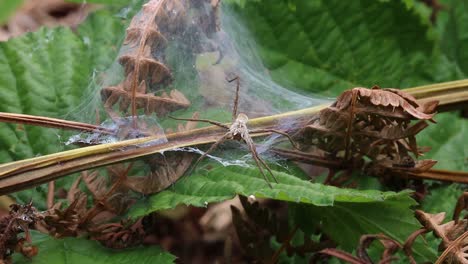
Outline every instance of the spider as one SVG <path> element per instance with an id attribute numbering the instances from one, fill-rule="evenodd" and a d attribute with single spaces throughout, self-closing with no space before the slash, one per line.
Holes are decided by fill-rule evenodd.
<path id="1" fill-rule="evenodd" d="M 242 141 L 246 143 L 259 170 L 269 187 L 272 188 L 264 169 L 266 169 L 276 183 L 279 183 L 270 168 L 265 161 L 261 159 L 256 149 L 255 144 L 250 135 L 252 134 L 267 133 L 274 133 L 282 135 L 288 138 L 294 148 L 298 148 L 297 147 L 290 135 L 283 131 L 275 129 L 248 129 L 247 124 L 249 119 L 247 115 L 243 113 L 237 114 L 239 101 L 240 79 L 238 76 L 231 79 L 226 79 L 230 83 L 236 81 L 236 90 L 232 115 L 232 122 L 230 126 L 216 121 L 205 119 L 181 118 L 170 117 L 177 120 L 202 122 L 209 123 L 219 127 L 224 128 L 228 131 L 220 138 L 201 156 L 197 160 L 192 168 L 192 171 L 199 163 L 199 162 L 216 149 L 219 145 L 227 140 L 233 140 Z"/>

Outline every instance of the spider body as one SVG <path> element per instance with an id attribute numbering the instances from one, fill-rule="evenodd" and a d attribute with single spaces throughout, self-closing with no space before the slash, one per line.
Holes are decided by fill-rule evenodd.
<path id="1" fill-rule="evenodd" d="M 262 160 L 257 152 L 255 144 L 250 135 L 250 134 L 263 133 L 276 133 L 287 137 L 293 146 L 296 147 L 296 146 L 291 137 L 286 132 L 274 129 L 256 129 L 250 130 L 247 126 L 249 119 L 247 115 L 243 113 L 237 114 L 240 82 L 238 77 L 237 77 L 227 82 L 237 81 L 236 92 L 236 96 L 234 102 L 234 106 L 232 115 L 233 119 L 231 125 L 229 126 L 219 122 L 205 119 L 196 119 L 176 118 L 172 117 L 173 119 L 180 120 L 204 122 L 224 128 L 228 131 L 212 145 L 195 163 L 192 169 L 204 158 L 213 151 L 222 143 L 227 140 L 232 140 L 243 141 L 248 146 L 254 160 L 259 170 L 269 187 L 272 187 L 265 173 L 264 169 L 266 169 L 275 182 L 278 182 L 273 173 L 265 161 Z"/>
<path id="2" fill-rule="evenodd" d="M 230 133 L 233 140 L 241 141 L 245 138 L 246 130 L 248 133 L 247 123 L 249 119 L 248 118 L 244 113 L 240 113 L 234 121 L 229 128 L 229 133 Z"/>

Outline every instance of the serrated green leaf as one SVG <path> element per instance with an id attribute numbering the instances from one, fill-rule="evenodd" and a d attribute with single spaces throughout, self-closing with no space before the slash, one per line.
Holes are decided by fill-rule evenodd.
<path id="1" fill-rule="evenodd" d="M 260 46 L 261 55 L 274 80 L 280 83 L 293 86 L 301 89 L 335 96 L 345 89 L 358 86 L 370 86 L 377 84 L 387 87 L 404 87 L 411 79 L 421 81 L 419 76 L 429 64 L 427 59 L 431 57 L 433 42 L 427 35 L 429 28 L 427 24 L 422 24 L 420 15 L 416 14 L 400 1 L 383 2 L 372 0 L 346 1 L 313 1 L 283 0 L 272 5 L 265 1 L 246 1 L 244 8 L 238 8 L 237 12 L 253 33 Z"/>
<path id="2" fill-rule="evenodd" d="M 336 202 L 353 203 L 361 203 L 365 204 L 373 202 L 382 202 L 392 197 L 406 195 L 392 192 L 383 192 L 371 190 L 364 191 L 340 188 L 313 183 L 306 181 L 284 172 L 273 171 L 279 182 L 278 184 L 272 182 L 273 188 L 268 187 L 265 181 L 257 169 L 234 166 L 228 166 L 197 173 L 178 181 L 174 186 L 163 192 L 156 194 L 149 198 L 148 201 L 142 202 L 132 208 L 130 214 L 133 217 L 143 216 L 155 211 L 172 208 L 179 204 L 191 205 L 201 207 L 213 202 L 218 202 L 233 198 L 237 194 L 248 196 L 253 195 L 259 198 L 269 198 L 277 200 L 299 203 L 310 204 L 318 206 L 333 206 Z"/>
<path id="3" fill-rule="evenodd" d="M 89 18 L 79 29 L 80 35 L 76 35 L 68 28 L 42 29 L 37 32 L 27 34 L 0 44 L 0 111 L 16 113 L 21 113 L 71 119 L 79 115 L 76 111 L 88 111 L 77 106 L 87 107 L 81 102 L 88 99 L 83 97 L 90 83 L 91 78 L 95 70 L 101 71 L 114 61 L 118 49 L 114 46 L 121 40 L 125 28 L 120 18 L 114 16 L 102 10 Z M 65 148 L 61 140 L 70 134 L 66 132 L 37 127 L 0 124 L 0 161 L 5 162 L 58 152 Z M 33 199 L 37 208 L 44 208 L 46 188 L 38 188 L 21 192 L 15 195 L 21 203 Z M 58 187 L 70 181 L 70 179 L 65 179 L 58 182 Z"/>
<path id="4" fill-rule="evenodd" d="M 103 247 L 97 242 L 79 238 L 72 238 L 56 239 L 33 230 L 32 235 L 32 239 L 33 245 L 38 245 L 39 253 L 31 260 L 15 254 L 14 263 L 43 264 L 41 263 L 84 264 L 130 264 L 139 263 L 143 264 L 158 263 L 165 264 L 174 263 L 176 257 L 167 252 L 165 252 L 158 247 L 154 246 L 144 247 L 139 247 L 121 250 L 113 250 Z"/>

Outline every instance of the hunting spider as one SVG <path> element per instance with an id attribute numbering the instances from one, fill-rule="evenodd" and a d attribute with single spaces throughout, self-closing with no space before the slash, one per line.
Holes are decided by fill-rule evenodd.
<path id="1" fill-rule="evenodd" d="M 254 142 L 251 137 L 251 134 L 270 133 L 274 133 L 282 135 L 288 138 L 292 145 L 296 148 L 296 146 L 293 140 L 286 132 L 275 129 L 248 129 L 247 124 L 249 119 L 247 115 L 243 113 L 237 114 L 239 101 L 239 97 L 240 81 L 239 77 L 234 77 L 236 78 L 226 80 L 230 83 L 236 81 L 236 90 L 232 116 L 232 122 L 230 126 L 219 122 L 206 119 L 178 118 L 170 117 L 177 120 L 193 121 L 209 123 L 219 127 L 224 128 L 228 131 L 212 145 L 203 155 L 198 158 L 193 167 L 194 168 L 209 154 L 215 150 L 219 145 L 227 140 L 231 140 L 244 141 L 247 145 L 257 166 L 258 166 L 260 172 L 271 189 L 272 187 L 265 173 L 264 169 L 266 169 L 276 183 L 279 183 L 270 168 L 264 160 L 260 158 Z"/>

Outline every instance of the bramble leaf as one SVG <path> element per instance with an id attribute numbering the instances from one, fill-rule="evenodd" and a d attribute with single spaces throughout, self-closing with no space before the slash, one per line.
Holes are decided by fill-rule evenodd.
<path id="1" fill-rule="evenodd" d="M 114 250 L 108 249 L 102 246 L 97 242 L 79 238 L 72 238 L 56 239 L 50 236 L 34 231 L 32 240 L 34 245 L 38 246 L 38 254 L 32 260 L 19 256 L 15 255 L 14 263 L 36 264 L 47 263 L 57 263 L 70 264 L 75 263 L 79 264 L 84 263 L 102 264 L 106 263 L 111 264 L 154 263 L 160 263 L 164 264 L 174 263 L 176 257 L 167 252 L 165 252 L 158 247 L 154 246 L 148 247 L 139 247 L 122 250 Z"/>
<path id="2" fill-rule="evenodd" d="M 343 249 L 351 251 L 355 249 L 358 244 L 360 237 L 365 234 L 377 234 L 382 233 L 402 243 L 403 243 L 410 234 L 421 227 L 414 217 L 411 207 L 417 203 L 407 195 L 408 193 L 402 192 L 397 195 L 390 197 L 383 202 L 359 203 L 336 202 L 333 206 L 321 207 L 304 205 L 304 204 L 291 206 L 291 213 L 295 223 L 303 230 L 312 233 L 314 228 L 320 225 L 324 232 L 340 245 Z M 415 255 L 425 260 L 434 260 L 437 256 L 435 250 L 417 244 L 414 250 Z"/>
<path id="3" fill-rule="evenodd" d="M 79 29 L 80 35 L 77 35 L 67 28 L 43 29 L 33 33 L 28 33 L 23 36 L 11 39 L 7 42 L 0 43 L 0 111 L 15 113 L 21 113 L 68 119 L 72 120 L 81 115 L 75 111 L 89 111 L 79 107 L 85 98 L 88 87 L 92 86 L 92 75 L 100 72 L 113 62 L 118 50 L 115 46 L 122 38 L 124 26 L 120 18 L 114 17 L 105 11 L 100 11 L 88 19 Z M 66 138 L 67 132 L 53 130 L 45 128 L 7 124 L 3 123 L 0 126 L 0 163 L 58 152 L 64 149 L 63 138 Z M 15 194 L 20 201 L 26 202 L 32 198 L 39 208 L 44 208 L 46 188 L 41 187 Z M 64 179 L 59 182 L 59 185 L 68 181 Z"/>
<path id="4" fill-rule="evenodd" d="M 212 202 L 220 202 L 232 198 L 237 194 L 247 196 L 253 195 L 259 198 L 269 198 L 277 200 L 320 206 L 332 206 L 338 202 L 343 202 L 351 204 L 366 204 L 374 202 L 383 203 L 393 197 L 400 196 L 404 196 L 408 194 L 400 194 L 392 192 L 382 192 L 373 190 L 363 191 L 351 189 L 339 188 L 310 182 L 284 172 L 274 171 L 275 176 L 279 182 L 278 184 L 272 183 L 273 188 L 269 187 L 257 169 L 234 166 L 220 167 L 207 171 L 200 170 L 192 175 L 180 180 L 172 187 L 160 193 L 153 195 L 146 201 L 140 203 L 132 208 L 130 214 L 133 218 L 145 215 L 155 211 L 172 208 L 179 204 L 183 204 L 203 207 Z"/>
<path id="5" fill-rule="evenodd" d="M 301 90 L 335 96 L 345 89 L 359 86 L 370 87 L 377 84 L 383 87 L 405 87 L 409 83 L 414 86 L 428 81 L 420 78 L 426 67 L 430 65 L 429 61 L 434 43 L 427 35 L 429 30 L 428 23 L 423 23 L 421 17 L 401 1 L 382 1 L 366 0 L 342 2 L 337 0 L 329 1 L 278 1 L 274 6 L 264 1 L 246 1 L 243 7 L 235 6 L 240 17 L 252 32 L 260 47 L 260 54 L 273 79 L 283 85 L 296 87 Z"/>

